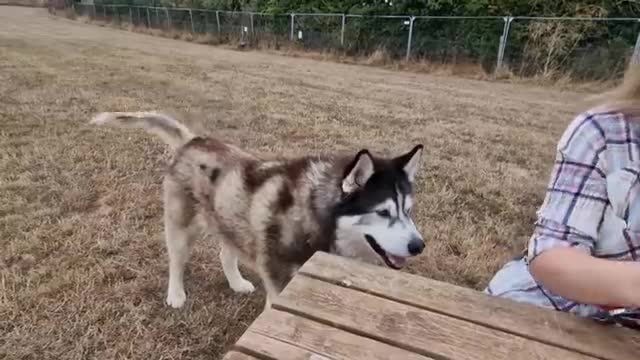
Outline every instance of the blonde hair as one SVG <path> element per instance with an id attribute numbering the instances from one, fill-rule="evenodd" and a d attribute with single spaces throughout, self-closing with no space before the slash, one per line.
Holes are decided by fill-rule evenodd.
<path id="1" fill-rule="evenodd" d="M 640 61 L 639 63 L 631 64 L 628 67 L 623 80 L 618 86 L 613 89 L 596 96 L 591 99 L 598 105 L 607 107 L 610 110 L 640 114 Z"/>

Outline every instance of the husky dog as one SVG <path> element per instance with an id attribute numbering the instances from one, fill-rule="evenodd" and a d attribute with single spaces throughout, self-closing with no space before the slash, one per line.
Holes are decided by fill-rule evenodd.
<path id="1" fill-rule="evenodd" d="M 285 286 L 299 268 L 317 251 L 329 252 L 396 269 L 403 268 L 408 257 L 420 254 L 426 246 L 411 217 L 413 184 L 419 169 L 423 146 L 419 144 L 406 154 L 390 159 L 374 157 L 367 149 L 348 155 L 307 156 L 289 159 L 267 159 L 255 156 L 233 145 L 208 137 L 197 137 L 186 127 L 168 115 L 151 112 L 115 113 L 99 113 L 91 120 L 92 124 L 142 128 L 160 137 L 173 149 L 173 157 L 164 177 L 164 226 L 169 258 L 169 275 L 167 304 L 175 308 L 182 307 L 186 299 L 183 282 L 183 275 L 193 238 L 197 235 L 193 230 L 195 224 L 221 241 L 220 261 L 229 286 L 237 293 L 254 292 L 254 285 L 242 276 L 238 267 L 239 259 L 254 269 L 260 277 L 267 293 L 266 308 Z"/>

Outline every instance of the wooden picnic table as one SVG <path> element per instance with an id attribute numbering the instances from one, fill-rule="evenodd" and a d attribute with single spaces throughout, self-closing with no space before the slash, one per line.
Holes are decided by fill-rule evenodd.
<path id="1" fill-rule="evenodd" d="M 608 325 L 566 314 L 489 296 L 473 290 L 324 253 L 319 251 L 302 268 L 273 304 L 273 308 L 263 312 L 225 356 L 225 360 L 256 359 L 437 359 L 510 359 L 575 359 L 640 360 L 640 332 Z"/>

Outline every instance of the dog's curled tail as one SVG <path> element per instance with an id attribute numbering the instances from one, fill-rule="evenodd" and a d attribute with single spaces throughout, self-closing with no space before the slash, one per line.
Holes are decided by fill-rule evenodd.
<path id="1" fill-rule="evenodd" d="M 127 128 L 142 128 L 159 137 L 172 148 L 176 149 L 196 137 L 187 127 L 168 115 L 156 112 L 102 112 L 93 117 L 90 123 L 96 125 L 114 125 Z"/>

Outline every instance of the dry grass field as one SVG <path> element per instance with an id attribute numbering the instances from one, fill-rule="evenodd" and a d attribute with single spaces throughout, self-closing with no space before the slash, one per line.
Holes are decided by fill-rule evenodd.
<path id="1" fill-rule="evenodd" d="M 403 270 L 481 290 L 500 265 L 517 252 L 530 233 L 548 176 L 558 136 L 579 108 L 580 94 L 514 84 L 440 77 L 272 55 L 258 52 L 240 52 L 106 28 L 50 17 L 44 9 L 0 7 L 0 359 L 217 359 L 262 310 L 264 290 L 245 296 L 233 294 L 222 275 L 215 242 L 200 241 L 194 250 L 187 276 L 188 303 L 181 311 L 164 306 L 167 265 L 162 233 L 161 178 L 166 155 L 164 145 L 142 132 L 94 128 L 86 125 L 91 115 L 102 110 L 166 110 L 179 116 L 200 132 L 208 132 L 254 150 L 292 155 L 306 152 L 369 148 L 384 153 L 408 150 L 416 141 L 426 144 L 426 154 L 418 188 L 417 222 L 427 239 L 427 251 Z M 245 270 L 255 284 L 259 280 Z"/>

